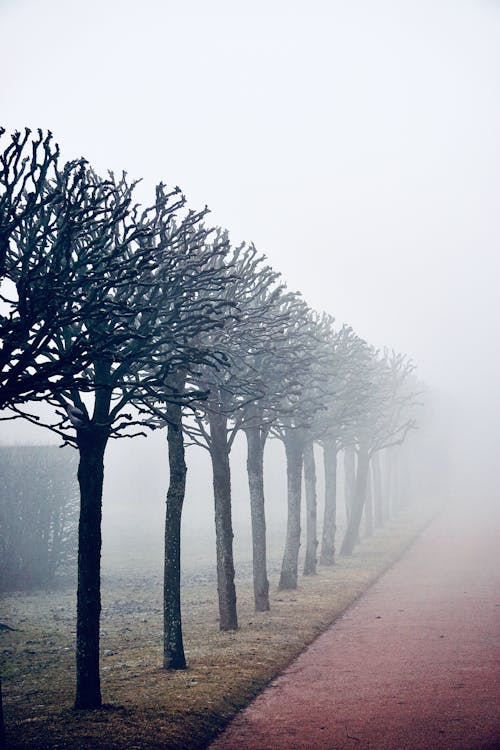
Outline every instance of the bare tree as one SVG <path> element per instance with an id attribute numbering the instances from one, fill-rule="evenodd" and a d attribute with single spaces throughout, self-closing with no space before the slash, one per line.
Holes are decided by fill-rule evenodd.
<path id="1" fill-rule="evenodd" d="M 356 335 L 350 327 L 344 326 L 335 334 L 331 344 L 331 354 L 326 363 L 325 378 L 329 383 L 325 400 L 326 409 L 317 416 L 316 429 L 323 452 L 325 480 L 325 496 L 320 561 L 322 565 L 333 565 L 335 561 L 335 540 L 337 520 L 337 456 L 340 449 L 352 441 L 356 422 L 362 414 L 367 396 L 368 388 L 365 372 L 369 360 L 370 350 L 366 343 Z"/>
<path id="2" fill-rule="evenodd" d="M 322 355 L 315 360 L 313 368 L 316 372 L 316 379 L 319 384 L 318 397 L 324 406 L 318 412 L 307 434 L 304 456 L 304 472 L 306 503 L 306 549 L 304 567 L 304 575 L 312 575 L 316 573 L 318 540 L 317 535 L 316 478 L 315 473 L 313 443 L 317 442 L 322 446 L 325 478 L 325 494 L 321 557 L 322 564 L 334 564 L 334 543 L 336 524 L 336 492 L 337 452 L 346 433 L 349 420 L 353 418 L 356 408 L 354 379 L 357 363 L 356 359 L 365 344 L 346 326 L 335 332 L 332 318 L 325 334 Z"/>
<path id="3" fill-rule="evenodd" d="M 55 335 L 77 319 L 81 321 L 101 316 L 94 299 L 83 294 L 82 278 L 85 273 L 96 284 L 100 276 L 98 268 L 103 247 L 131 201 L 127 194 L 117 201 L 115 188 L 111 181 L 90 182 L 85 160 L 70 162 L 60 169 L 58 164 L 59 150 L 52 142 L 51 134 L 31 139 L 27 129 L 23 137 L 16 132 L 0 156 L 0 283 L 0 408 L 45 398 L 49 394 L 72 385 L 91 359 L 89 338 L 81 334 L 67 339 L 63 347 L 58 346 Z M 71 257 L 78 245 L 78 261 Z"/>
<path id="4" fill-rule="evenodd" d="M 36 137 L 31 138 L 31 130 L 26 128 L 23 134 L 16 132 L 10 136 L 10 141 L 3 149 L 0 158 L 0 279 L 4 279 L 7 269 L 7 261 L 12 233 L 22 220 L 37 212 L 45 204 L 52 201 L 54 196 L 46 192 L 47 180 L 54 175 L 54 169 L 57 164 L 59 153 L 58 145 L 52 142 L 52 136 L 50 132 L 45 135 L 39 129 Z M 0 126 L 0 139 L 5 135 L 5 129 Z"/>
<path id="5" fill-rule="evenodd" d="M 69 573 L 76 562 L 78 507 L 78 490 L 76 480 L 76 457 L 71 450 L 60 451 L 56 446 L 8 446 L 0 448 L 0 527 L 2 531 L 0 538 L 0 591 L 36 589 L 54 585 L 57 572 Z"/>
<path id="6" fill-rule="evenodd" d="M 268 266 L 264 264 L 265 258 L 259 255 L 253 246 L 242 246 L 234 250 L 225 291 L 228 302 L 237 302 L 236 314 L 227 317 L 226 325 L 211 335 L 211 345 L 224 354 L 230 366 L 226 369 L 202 368 L 197 381 L 199 388 L 208 393 L 208 398 L 196 408 L 195 423 L 184 427 L 191 440 L 209 451 L 212 463 L 215 513 L 219 610 L 221 630 L 232 630 L 238 627 L 235 586 L 234 582 L 233 537 L 231 510 L 231 480 L 229 455 L 237 433 L 243 426 L 245 406 L 261 398 L 265 391 L 262 375 L 254 366 L 255 359 L 271 345 L 270 329 L 273 294 L 269 292 L 279 276 Z"/>
<path id="7" fill-rule="evenodd" d="M 417 427 L 413 412 L 416 402 L 417 391 L 413 389 L 414 383 L 411 375 L 414 369 L 413 363 L 404 354 L 390 353 L 386 350 L 381 357 L 377 352 L 373 352 L 370 381 L 371 385 L 370 399 L 364 418 L 359 420 L 357 426 L 357 466 L 355 488 L 351 514 L 341 548 L 341 555 L 351 555 L 359 535 L 359 529 L 366 498 L 370 459 L 377 452 L 385 448 L 403 443 L 409 431 Z"/>
<path id="8" fill-rule="evenodd" d="M 244 405 L 242 426 L 247 440 L 247 469 L 249 485 L 252 531 L 254 602 L 256 611 L 267 611 L 269 607 L 269 585 L 267 573 L 266 527 L 264 483 L 264 450 L 271 428 L 286 413 L 288 400 L 292 393 L 298 393 L 304 368 L 303 353 L 301 348 L 290 334 L 291 329 L 297 330 L 308 322 L 308 307 L 298 294 L 286 292 L 280 289 L 268 291 L 270 307 L 266 317 L 267 341 L 265 348 L 247 354 L 249 366 L 258 374 L 263 390 L 259 398 Z"/>
<path id="9" fill-rule="evenodd" d="M 359 383 L 355 376 L 366 346 L 346 325 L 336 332 L 333 318 L 327 315 L 313 316 L 314 326 L 309 332 L 309 360 L 306 382 L 300 401 L 304 429 L 291 434 L 283 434 L 288 459 L 293 462 L 296 443 L 302 441 L 302 449 L 306 507 L 306 546 L 304 566 L 304 575 L 316 574 L 318 540 L 316 474 L 314 450 L 314 441 L 323 446 L 325 468 L 325 514 L 323 528 L 322 556 L 325 563 L 328 550 L 331 549 L 330 565 L 333 561 L 333 555 L 336 518 L 336 457 L 339 445 L 348 433 L 348 429 L 359 410 Z M 295 559 L 300 541 L 300 504 L 297 499 L 300 490 L 298 475 L 290 484 L 291 511 L 289 518 L 290 531 L 285 557 L 292 564 L 292 575 L 287 580 L 288 561 L 284 567 L 281 585 L 285 587 L 296 585 Z"/>
<path id="10" fill-rule="evenodd" d="M 300 526 L 302 474 L 305 442 L 314 435 L 312 428 L 318 412 L 324 409 L 325 385 L 321 380 L 321 363 L 325 355 L 325 345 L 331 333 L 332 319 L 328 316 L 320 316 L 310 310 L 306 318 L 298 321 L 290 328 L 289 335 L 301 357 L 301 370 L 293 387 L 285 397 L 280 418 L 273 427 L 273 434 L 283 442 L 285 448 L 287 471 L 287 529 L 279 585 L 279 589 L 292 589 L 297 588 L 298 562 L 301 530 Z"/>
<path id="11" fill-rule="evenodd" d="M 180 389 L 178 378 L 195 364 L 212 363 L 211 352 L 199 344 L 195 346 L 192 340 L 213 327 L 214 307 L 201 300 L 199 294 L 213 274 L 205 269 L 207 253 L 200 252 L 208 233 L 200 223 L 203 214 L 188 213 L 178 225 L 173 219 L 180 206 L 178 201 L 169 204 L 170 195 L 161 194 L 161 202 L 156 205 L 153 219 L 144 219 L 154 234 L 146 243 L 140 243 L 134 251 L 157 259 L 156 268 L 148 269 L 131 284 L 127 284 L 113 299 L 130 324 L 124 337 L 120 326 L 101 332 L 110 341 L 117 332 L 115 356 L 94 362 L 95 390 L 93 419 L 77 427 L 77 440 L 81 458 L 79 474 L 83 495 L 88 492 L 90 513 L 102 494 L 102 461 L 107 438 L 130 434 L 130 427 L 151 426 L 151 416 L 158 416 L 158 409 L 153 404 L 159 400 L 167 403 L 170 414 L 174 416 L 169 434 L 169 446 L 175 456 L 175 410 L 195 396 Z M 82 686 L 77 685 L 77 706 L 87 707 L 88 685 L 85 672 Z M 82 616 L 82 662 L 88 661 L 88 631 Z M 89 553 L 96 555 L 97 541 L 90 535 L 82 540 Z M 95 588 L 98 581 L 95 556 L 88 567 Z M 166 517 L 166 535 L 171 534 L 174 518 Z M 97 653 L 97 634 L 93 633 L 92 660 Z M 124 413 L 128 404 L 138 408 L 139 413 Z M 84 594 L 90 590 L 87 578 L 79 589 Z M 94 515 L 91 524 L 95 533 L 99 519 Z M 170 496 L 174 493 L 176 476 L 173 472 Z M 170 606 L 167 591 L 165 602 L 166 611 Z M 80 410 L 82 405 L 76 400 L 72 405 Z M 101 481 L 95 484 L 96 475 Z"/>
<path id="12" fill-rule="evenodd" d="M 44 379 L 45 391 L 37 396 L 60 408 L 57 421 L 42 423 L 78 449 L 80 457 L 78 472 L 81 502 L 79 533 L 77 618 L 77 684 L 75 708 L 95 708 L 100 706 L 99 651 L 101 512 L 104 454 L 108 439 L 133 434 L 149 423 L 148 406 L 157 385 L 161 383 L 161 398 L 168 399 L 164 389 L 171 371 L 193 361 L 205 361 L 202 352 L 189 344 L 192 327 L 202 331 L 206 326 L 206 308 L 190 298 L 191 285 L 204 283 L 195 249 L 205 242 L 206 231 L 201 223 L 204 213 L 185 212 L 177 218 L 185 203 L 178 188 L 170 192 L 158 185 L 155 206 L 142 211 L 132 204 L 133 185 L 124 178 L 100 180 L 83 162 L 57 173 L 63 197 L 55 206 L 23 221 L 14 232 L 16 251 L 21 258 L 30 252 L 32 237 L 38 235 L 37 254 L 45 253 L 48 259 L 18 299 L 30 298 L 42 288 L 46 299 L 52 275 L 47 280 L 42 271 L 55 268 L 62 281 L 61 295 L 66 305 L 58 320 L 59 329 L 47 340 L 44 351 L 28 365 L 35 371 L 41 358 L 58 366 L 80 347 L 79 372 L 65 373 L 64 383 Z M 11 405 L 12 414 L 40 424 L 38 415 L 18 405 Z M 141 411 L 125 411 L 133 404 Z"/>
<path id="13" fill-rule="evenodd" d="M 86 411 L 78 391 L 93 389 L 92 376 L 86 372 L 96 354 L 106 352 L 109 343 L 95 336 L 95 331 L 112 312 L 113 306 L 111 291 L 132 276 L 134 264 L 122 253 L 128 243 L 138 239 L 140 233 L 130 221 L 121 242 L 116 242 L 117 227 L 130 210 L 130 189 L 117 186 L 112 178 L 105 181 L 96 179 L 83 160 L 58 167 L 58 148 L 52 146 L 50 134 L 33 141 L 29 155 L 29 130 L 24 138 L 14 135 L 1 160 L 2 178 L 1 214 L 2 244 L 2 301 L 5 309 L 0 318 L 2 341 L 0 356 L 0 403 L 10 409 L 5 419 L 23 417 L 35 423 L 41 423 L 36 413 L 22 406 L 29 401 L 51 399 L 66 406 L 66 412 L 76 425 L 86 426 Z M 80 530 L 84 537 L 89 527 L 83 502 Z M 92 705 L 100 705 L 100 691 L 94 678 L 94 695 L 88 702 Z M 91 618 L 98 620 L 100 603 L 94 595 Z M 75 395 L 79 404 L 72 404 L 63 397 L 66 389 Z M 104 389 L 97 373 L 97 386 L 101 400 Z M 93 557 L 99 564 L 100 536 Z M 67 437 L 56 425 L 47 425 Z M 94 481 L 94 467 L 90 467 L 89 473 Z M 77 648 L 79 663 L 83 649 Z M 81 590 L 90 590 L 91 586 L 79 586 Z M 108 305 L 101 304 L 109 296 Z M 86 607 L 79 606 L 80 615 Z"/>
<path id="14" fill-rule="evenodd" d="M 156 399 L 161 396 L 161 385 L 159 384 L 153 401 L 155 418 L 161 424 L 167 423 L 167 433 L 169 468 L 169 484 L 166 501 L 164 572 L 164 608 L 163 668 L 168 669 L 186 669 L 182 627 L 181 598 L 181 525 L 187 469 L 185 461 L 185 440 L 183 426 L 183 405 L 190 404 L 207 396 L 207 392 L 201 392 L 195 382 L 199 373 L 199 363 L 195 365 L 193 356 L 193 362 L 186 361 L 169 375 L 166 385 L 166 406 L 164 415 L 161 406 L 156 406 Z M 203 339 L 203 359 L 206 367 L 223 367 L 227 364 L 224 354 L 216 349 L 208 349 L 214 340 L 214 329 L 223 327 L 229 315 L 234 315 L 235 303 L 227 299 L 223 291 L 231 272 L 226 261 L 229 248 L 226 234 L 218 231 L 213 241 L 198 248 L 197 257 L 199 268 L 196 288 L 189 284 L 191 305 L 204 312 L 196 327 L 185 327 L 186 339 L 193 351 L 200 348 Z M 179 325 L 187 324 L 186 313 L 179 310 Z M 186 287 L 185 283 L 180 283 L 180 292 Z"/>
<path id="15" fill-rule="evenodd" d="M 41 130 L 31 141 L 31 130 L 25 129 L 24 133 L 15 132 L 0 154 L 0 302 L 4 304 L 0 310 L 0 409 L 11 404 L 16 404 L 46 389 L 45 380 L 54 374 L 50 366 L 45 363 L 45 371 L 40 378 L 40 371 L 33 373 L 19 360 L 27 349 L 29 362 L 32 354 L 38 355 L 43 348 L 34 330 L 43 327 L 43 318 L 39 306 L 33 305 L 32 309 L 18 305 L 16 298 L 10 299 L 11 288 L 20 273 L 12 238 L 20 223 L 27 220 L 57 198 L 56 192 L 47 193 L 46 188 L 48 178 L 54 176 L 59 154 L 58 146 L 52 143 L 51 133 L 44 135 Z M 0 743 L 4 744 L 5 736 L 1 687 L 0 679 Z M 0 127 L 0 139 L 5 135 L 5 129 Z M 4 313 L 4 306 L 8 307 L 8 312 Z M 36 266 L 36 262 L 26 266 Z"/>

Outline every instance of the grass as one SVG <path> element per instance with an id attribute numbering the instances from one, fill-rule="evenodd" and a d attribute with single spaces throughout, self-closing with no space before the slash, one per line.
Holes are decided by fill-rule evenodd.
<path id="1" fill-rule="evenodd" d="M 19 630 L 1 633 L 4 706 L 9 747 L 13 750 L 67 750 L 103 748 L 107 750 L 193 749 L 206 747 L 241 707 L 245 705 L 281 670 L 336 619 L 385 570 L 400 557 L 419 532 L 429 515 L 407 510 L 361 543 L 351 558 L 341 558 L 333 568 L 320 568 L 318 575 L 300 579 L 297 591 L 278 592 L 276 573 L 270 577 L 271 612 L 254 613 L 252 587 L 248 576 L 238 582 L 239 631 L 223 633 L 219 632 L 215 584 L 192 581 L 184 587 L 183 608 L 186 656 L 190 667 L 182 672 L 167 672 L 161 669 L 162 647 L 161 581 L 157 575 L 103 579 L 102 645 L 102 691 L 106 706 L 100 711 L 72 711 L 75 671 L 74 664 L 75 596 L 71 591 L 46 592 L 30 595 L 15 594 L 3 597 L 3 610 Z"/>

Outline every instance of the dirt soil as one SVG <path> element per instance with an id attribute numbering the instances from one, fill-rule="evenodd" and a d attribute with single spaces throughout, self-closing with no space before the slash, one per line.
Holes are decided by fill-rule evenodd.
<path id="1" fill-rule="evenodd" d="M 488 750 L 500 747 L 500 539 L 497 507 L 449 508 L 436 518 L 407 554 L 356 602 L 247 708 L 211 746 L 211 750 L 327 750 L 350 748 L 377 750 Z"/>

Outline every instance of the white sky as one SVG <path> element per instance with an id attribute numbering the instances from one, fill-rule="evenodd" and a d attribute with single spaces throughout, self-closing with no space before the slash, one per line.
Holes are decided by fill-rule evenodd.
<path id="1" fill-rule="evenodd" d="M 9 131 L 28 125 L 52 129 L 67 158 L 85 155 L 99 171 L 126 169 L 133 177 L 145 177 L 143 196 L 146 201 L 156 180 L 180 185 L 194 208 L 209 204 L 214 222 L 228 227 L 235 241 L 253 240 L 293 289 L 300 289 L 313 307 L 326 309 L 376 345 L 395 347 L 414 356 L 424 380 L 457 393 L 481 390 L 500 381 L 500 325 L 498 311 L 500 212 L 500 0 L 330 0 L 288 1 L 118 0 L 0 0 L 0 28 L 2 32 L 2 77 L 0 89 L 0 119 Z"/>

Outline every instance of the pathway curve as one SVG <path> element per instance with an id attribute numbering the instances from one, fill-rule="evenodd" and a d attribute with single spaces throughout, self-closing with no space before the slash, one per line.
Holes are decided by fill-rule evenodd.
<path id="1" fill-rule="evenodd" d="M 453 514 L 451 507 L 437 517 L 403 558 L 275 680 L 227 729 L 211 746 L 211 750 L 334 750 L 348 748 L 376 750 L 500 750 L 500 540 L 498 514 L 493 505 L 470 512 L 461 506 Z"/>

